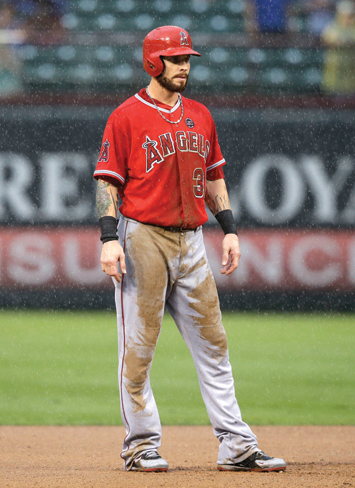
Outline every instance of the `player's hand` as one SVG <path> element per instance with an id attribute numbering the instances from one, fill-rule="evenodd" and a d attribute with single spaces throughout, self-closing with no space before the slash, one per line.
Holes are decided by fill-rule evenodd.
<path id="1" fill-rule="evenodd" d="M 126 272 L 125 255 L 122 247 L 117 240 L 113 240 L 107 242 L 103 244 L 100 262 L 102 270 L 109 276 L 114 277 L 120 284 L 122 275 L 118 270 L 117 264 L 119 263 L 120 269 L 123 274 L 127 273 Z"/>
<path id="2" fill-rule="evenodd" d="M 223 240 L 222 245 L 222 253 L 223 251 L 222 260 L 222 266 L 221 273 L 227 275 L 231 274 L 238 266 L 239 260 L 241 255 L 238 236 L 235 234 L 226 234 Z"/>

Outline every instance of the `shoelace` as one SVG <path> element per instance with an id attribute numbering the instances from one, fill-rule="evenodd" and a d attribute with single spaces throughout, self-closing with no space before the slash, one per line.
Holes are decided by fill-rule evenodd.
<path id="1" fill-rule="evenodd" d="M 266 460 L 271 459 L 271 457 L 267 455 L 262 451 L 256 451 L 258 452 L 254 453 L 255 454 L 255 458 L 253 459 L 257 459 Z"/>
<path id="2" fill-rule="evenodd" d="M 156 459 L 161 457 L 156 450 L 151 450 L 147 451 L 142 454 L 142 458 L 145 459 Z"/>

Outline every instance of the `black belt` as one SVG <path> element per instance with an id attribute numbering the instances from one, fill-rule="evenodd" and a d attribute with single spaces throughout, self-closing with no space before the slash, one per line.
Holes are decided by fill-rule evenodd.
<path id="1" fill-rule="evenodd" d="M 191 231 L 196 232 L 199 228 L 200 230 L 200 226 L 195 228 L 173 227 L 175 226 L 157 226 L 165 230 L 167 230 L 173 232 L 187 232 Z"/>
<path id="2" fill-rule="evenodd" d="M 172 226 L 159 226 L 159 225 L 142 222 L 134 219 L 125 217 L 123 215 L 123 218 L 125 218 L 128 220 L 146 225 L 150 225 L 156 227 L 169 231 L 174 232 L 187 232 L 192 231 L 196 232 L 197 230 L 201 229 L 201 226 L 199 226 L 195 228 L 188 228 Z"/>

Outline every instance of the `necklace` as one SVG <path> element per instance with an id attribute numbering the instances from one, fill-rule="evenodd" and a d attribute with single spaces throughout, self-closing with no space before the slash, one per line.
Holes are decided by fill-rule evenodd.
<path id="1" fill-rule="evenodd" d="M 166 121 L 171 124 L 176 124 L 180 123 L 183 117 L 184 113 L 184 109 L 182 99 L 180 95 L 180 93 L 178 93 L 178 99 L 180 103 L 181 107 L 181 115 L 178 121 L 172 121 L 166 118 L 160 110 L 155 101 L 150 95 L 148 91 L 148 86 L 146 89 L 146 92 L 148 96 L 154 105 L 158 112 L 161 117 Z"/>

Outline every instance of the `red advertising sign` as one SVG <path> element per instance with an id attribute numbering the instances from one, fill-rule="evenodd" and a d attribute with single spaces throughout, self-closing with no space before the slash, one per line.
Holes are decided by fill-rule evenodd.
<path id="1" fill-rule="evenodd" d="M 355 291 L 355 231 L 303 230 L 244 230 L 240 232 L 240 239 L 242 256 L 238 270 L 229 277 L 220 274 L 222 232 L 207 228 L 204 232 L 207 251 L 218 288 L 226 293 L 236 290 L 298 291 L 302 290 L 319 291 Z M 57 288 L 61 289 L 112 288 L 111 280 L 102 272 L 99 259 L 102 245 L 99 239 L 99 230 L 95 228 L 61 228 L 9 229 L 1 228 L 0 233 L 0 284 L 1 288 L 40 289 Z"/>
<path id="2" fill-rule="evenodd" d="M 215 278 L 219 289 L 225 291 L 230 291 L 234 289 L 274 291 L 296 291 L 305 290 L 318 291 L 322 290 L 337 291 L 355 291 L 355 233 L 346 231 L 304 230 L 254 230 L 240 231 L 241 258 L 238 270 L 227 278 L 219 273 L 220 264 L 219 233 L 215 231 L 206 232 L 205 240 Z"/>
<path id="3" fill-rule="evenodd" d="M 1 287 L 32 288 L 78 288 L 112 286 L 110 279 L 102 272 L 100 264 L 100 254 L 102 245 L 99 239 L 100 234 L 98 229 L 92 228 L 81 228 L 69 229 L 53 228 L 49 229 L 35 228 L 34 230 L 20 229 L 8 230 L 0 229 L 0 283 Z"/>

